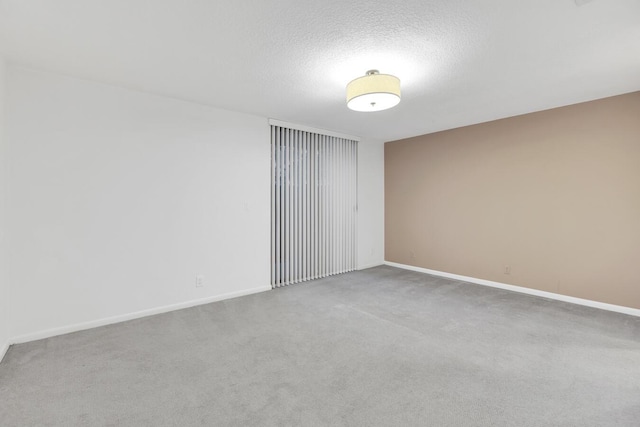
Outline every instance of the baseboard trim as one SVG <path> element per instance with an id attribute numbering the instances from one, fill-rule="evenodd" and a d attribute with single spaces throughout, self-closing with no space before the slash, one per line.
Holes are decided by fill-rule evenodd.
<path id="1" fill-rule="evenodd" d="M 384 262 L 378 262 L 380 263 L 369 264 L 357 267 L 357 270 L 363 270 L 384 265 Z"/>
<path id="2" fill-rule="evenodd" d="M 205 298 L 178 303 L 116 316 L 109 317 L 46 330 L 34 333 L 17 336 L 11 339 L 9 344 L 18 344 L 52 337 L 65 334 L 94 328 L 164 313 L 187 308 L 239 297 L 271 290 L 271 286 L 267 285 L 259 287 L 233 292 L 218 295 Z"/>
<path id="3" fill-rule="evenodd" d="M 385 265 L 394 267 L 428 274 L 467 282 L 526 294 L 586 306 L 625 314 L 633 316 L 640 317 L 640 309 L 616 305 L 590 300 L 544 291 L 518 286 L 482 279 L 450 273 L 408 265 L 387 261 L 385 261 Z"/>
<path id="4" fill-rule="evenodd" d="M 8 343 L 4 343 L 0 349 L 0 362 L 1 364 L 10 346 L 10 344 Z"/>

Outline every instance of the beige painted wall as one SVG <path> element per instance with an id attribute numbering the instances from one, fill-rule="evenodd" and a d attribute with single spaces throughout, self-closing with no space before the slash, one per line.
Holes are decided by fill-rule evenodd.
<path id="1" fill-rule="evenodd" d="M 640 309 L 640 91 L 606 99 L 385 143 L 385 260 Z M 511 274 L 505 274 L 505 266 L 510 266 Z"/>

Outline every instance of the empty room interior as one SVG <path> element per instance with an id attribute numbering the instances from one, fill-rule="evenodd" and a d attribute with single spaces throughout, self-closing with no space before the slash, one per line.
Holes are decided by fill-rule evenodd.
<path id="1" fill-rule="evenodd" d="M 293 1 L 0 0 L 0 426 L 640 426 L 640 2 L 636 0 L 446 1 L 441 0 Z"/>

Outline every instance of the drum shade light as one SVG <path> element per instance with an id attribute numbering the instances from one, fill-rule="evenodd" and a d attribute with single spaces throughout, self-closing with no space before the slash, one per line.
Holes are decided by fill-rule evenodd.
<path id="1" fill-rule="evenodd" d="M 396 76 L 385 74 L 381 74 L 376 70 L 370 70 L 362 77 L 352 80 L 347 86 L 347 105 L 351 110 L 365 112 L 382 111 L 396 106 L 400 101 L 400 81 Z"/>

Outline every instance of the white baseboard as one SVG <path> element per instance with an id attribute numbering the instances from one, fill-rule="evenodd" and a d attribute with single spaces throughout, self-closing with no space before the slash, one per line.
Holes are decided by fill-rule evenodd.
<path id="1" fill-rule="evenodd" d="M 9 343 L 3 343 L 1 347 L 0 348 L 0 363 L 1 363 L 9 348 Z"/>
<path id="2" fill-rule="evenodd" d="M 135 312 L 66 326 L 44 330 L 39 332 L 22 335 L 14 337 L 10 340 L 10 344 L 14 344 L 23 343 L 79 331 L 131 320 L 154 315 L 196 306 L 262 292 L 272 290 L 271 286 L 263 286 L 214 296 L 160 307 Z"/>
<path id="3" fill-rule="evenodd" d="M 365 265 L 359 266 L 358 265 L 357 270 L 364 270 L 370 268 L 376 267 L 382 265 L 384 265 L 384 262 L 378 262 L 380 263 L 376 263 Z"/>
<path id="4" fill-rule="evenodd" d="M 590 300 L 573 297 L 534 289 L 518 286 L 482 279 L 418 267 L 393 262 L 385 261 L 385 265 L 428 274 L 477 284 L 527 294 L 580 305 L 611 311 L 630 315 L 640 317 L 640 309 L 616 305 Z"/>

